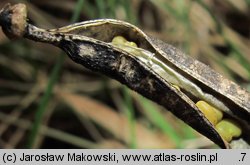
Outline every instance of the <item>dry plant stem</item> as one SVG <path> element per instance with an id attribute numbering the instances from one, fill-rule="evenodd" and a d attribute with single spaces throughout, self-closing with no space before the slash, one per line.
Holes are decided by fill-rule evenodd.
<path id="1" fill-rule="evenodd" d="M 0 139 L 0 148 L 5 148 L 2 146 L 8 146 L 9 144 L 2 139 Z"/>
<path id="2" fill-rule="evenodd" d="M 0 65 L 1 65 L 9 69 L 14 72 L 17 76 L 24 80 L 30 80 L 32 76 L 31 75 L 32 71 L 33 73 L 33 68 L 26 62 L 22 59 L 18 58 L 11 58 L 2 54 L 0 54 Z M 11 67 L 14 66 L 16 67 Z"/>
<path id="3" fill-rule="evenodd" d="M 22 129 L 21 128 L 17 128 L 17 129 L 12 135 L 8 141 L 8 143 L 2 148 L 9 149 L 15 149 L 17 145 L 22 139 L 24 136 L 26 132 Z"/>
<path id="4" fill-rule="evenodd" d="M 21 83 L 18 81 L 12 81 L 1 79 L 0 78 L 1 88 L 3 88 L 10 89 L 19 91 L 23 92 L 27 92 L 28 91 L 33 87 L 33 83 Z"/>
<path id="5" fill-rule="evenodd" d="M 100 103 L 96 102 L 91 99 L 78 94 L 75 94 L 62 91 L 59 91 L 57 96 L 60 96 L 63 101 L 71 106 L 81 115 L 87 117 L 92 120 L 96 123 L 101 126 L 106 130 L 113 134 L 116 138 L 122 141 L 128 145 L 130 143 L 129 130 L 127 118 L 123 115 L 117 113 L 109 107 Z M 173 144 L 169 142 L 169 138 L 160 133 L 156 132 L 153 133 L 146 127 L 139 122 L 137 122 L 135 127 L 136 131 L 137 144 L 138 148 L 174 148 Z M 98 109 L 98 113 L 95 112 L 94 109 Z"/>
<path id="6" fill-rule="evenodd" d="M 93 123 L 93 122 L 88 119 L 89 118 L 84 117 L 75 111 L 74 112 L 76 113 L 77 117 L 82 124 L 86 129 L 91 136 L 95 141 L 103 141 L 104 139 L 104 138 L 98 130 L 96 126 Z"/>
<path id="7" fill-rule="evenodd" d="M 188 140 L 183 141 L 183 145 L 185 149 L 190 149 L 205 148 L 212 148 L 210 147 L 214 145 L 210 140 L 205 137 L 200 137 L 202 138 L 199 138 Z"/>
<path id="8" fill-rule="evenodd" d="M 16 121 L 22 113 L 24 109 L 28 107 L 32 102 L 34 102 L 35 98 L 36 100 L 41 90 L 39 83 L 37 83 L 30 91 L 27 96 L 25 96 L 22 100 L 21 98 L 21 102 L 19 99 L 19 106 L 13 110 L 10 114 L 12 117 L 13 115 L 12 121 L 8 124 L 9 123 L 4 123 L 0 125 L 0 135 L 1 135 L 6 131 L 9 126 L 9 124 L 15 123 Z"/>
<path id="9" fill-rule="evenodd" d="M 20 99 L 22 99 L 22 96 L 18 95 L 14 95 L 10 96 L 6 96 L 0 97 L 0 104 L 1 106 L 16 105 L 18 102 L 19 104 Z"/>
<path id="10" fill-rule="evenodd" d="M 70 144 L 72 144 L 78 147 L 85 148 L 96 148 L 98 147 L 96 144 L 79 137 L 63 132 L 62 131 L 47 127 L 48 126 L 41 125 L 41 129 L 39 130 L 39 134 L 45 135 L 52 138 L 66 142 Z M 20 118 L 16 120 L 14 117 L 10 116 L 0 112 L 0 120 L 4 122 L 4 123 L 8 123 L 18 127 L 19 128 L 23 129 L 23 131 L 32 129 L 31 128 L 32 124 L 30 121 L 23 119 Z M 13 119 L 17 121 L 14 123 L 12 123 Z"/>

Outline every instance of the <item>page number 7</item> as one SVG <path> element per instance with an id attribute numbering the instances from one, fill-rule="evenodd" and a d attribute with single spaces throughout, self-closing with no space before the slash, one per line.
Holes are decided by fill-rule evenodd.
<path id="1" fill-rule="evenodd" d="M 246 155 L 246 153 L 241 153 L 242 157 L 243 158 L 239 161 L 244 161 L 244 159 Z"/>

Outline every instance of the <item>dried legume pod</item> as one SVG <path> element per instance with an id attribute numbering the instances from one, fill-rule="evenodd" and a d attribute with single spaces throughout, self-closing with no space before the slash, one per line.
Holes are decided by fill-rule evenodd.
<path id="1" fill-rule="evenodd" d="M 222 148 L 230 148 L 230 144 L 216 131 L 215 127 L 195 104 L 198 100 L 203 100 L 224 113 L 226 117 L 238 124 L 243 133 L 240 140 L 233 140 L 235 146 L 242 141 L 244 149 L 249 147 L 250 131 L 250 94 L 245 90 L 234 83 L 226 79 L 204 64 L 186 55 L 174 47 L 147 35 L 137 27 L 128 23 L 121 21 L 109 19 L 104 19 L 88 21 L 74 24 L 57 29 L 47 30 L 41 29 L 27 23 L 25 18 L 25 30 L 20 33 L 15 33 L 16 28 L 12 27 L 14 20 L 12 6 L 3 8 L 0 15 L 0 23 L 6 33 L 16 37 L 24 37 L 36 41 L 53 44 L 66 52 L 72 60 L 94 71 L 97 71 L 117 80 L 146 97 L 154 101 L 163 106 L 189 125 L 202 134 L 210 139 Z M 122 36 L 125 40 L 120 43 L 111 43 L 116 36 Z"/>

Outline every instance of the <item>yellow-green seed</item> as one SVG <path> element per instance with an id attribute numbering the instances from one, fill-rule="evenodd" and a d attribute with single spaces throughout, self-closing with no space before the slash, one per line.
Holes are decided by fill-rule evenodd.
<path id="1" fill-rule="evenodd" d="M 180 91 L 180 87 L 174 84 L 172 86 L 176 88 L 176 89 Z"/>
<path id="2" fill-rule="evenodd" d="M 128 41 L 122 36 L 117 36 L 112 39 L 112 44 L 125 45 L 125 43 Z"/>
<path id="3" fill-rule="evenodd" d="M 216 125 L 219 121 L 220 120 L 221 120 L 223 115 L 222 112 L 221 112 L 207 103 L 208 102 L 202 101 L 198 101 L 196 104 L 196 105 L 199 109 L 210 122 L 214 125 Z"/>
<path id="4" fill-rule="evenodd" d="M 114 37 L 111 43 L 114 44 L 119 45 L 123 45 L 131 47 L 136 47 L 137 48 L 138 47 L 136 43 L 134 42 L 127 41 L 123 36 L 118 36 Z"/>
<path id="5" fill-rule="evenodd" d="M 135 48 L 138 48 L 136 43 L 134 42 L 127 41 L 123 36 L 117 36 L 115 37 L 114 37 L 111 43 L 115 45 L 121 49 L 125 51 L 134 55 L 138 56 L 142 55 L 143 52 Z"/>
<path id="6" fill-rule="evenodd" d="M 125 45 L 133 47 L 137 47 L 136 48 L 138 47 L 136 43 L 134 42 L 128 42 L 128 40 L 125 44 Z"/>
<path id="7" fill-rule="evenodd" d="M 223 124 L 220 123 L 216 125 L 216 130 L 219 134 L 225 141 L 229 142 L 232 140 L 232 136 L 229 132 L 228 134 L 227 127 L 227 126 Z"/>
<path id="8" fill-rule="evenodd" d="M 228 142 L 229 142 L 235 137 L 239 137 L 242 133 L 242 131 L 238 124 L 233 121 L 228 119 L 225 119 L 221 121 L 216 125 L 216 129 L 221 136 Z"/>
<path id="9" fill-rule="evenodd" d="M 219 110 L 216 108 L 212 106 L 211 106 L 214 112 L 216 113 L 217 121 L 221 121 L 223 117 L 223 113 Z"/>

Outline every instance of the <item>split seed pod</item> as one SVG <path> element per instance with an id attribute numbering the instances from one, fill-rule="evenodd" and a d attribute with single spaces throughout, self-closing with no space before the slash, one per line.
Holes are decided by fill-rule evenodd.
<path id="1" fill-rule="evenodd" d="M 117 80 L 146 97 L 156 102 L 164 107 L 199 132 L 214 142 L 222 148 L 230 148 L 230 146 L 219 134 L 214 127 L 197 107 L 194 103 L 199 100 L 204 100 L 216 108 L 221 110 L 229 117 L 239 124 L 243 131 L 242 140 L 245 148 L 249 147 L 250 139 L 250 94 L 245 90 L 234 83 L 226 79 L 210 68 L 202 63 L 186 55 L 174 47 L 159 40 L 147 35 L 141 30 L 135 26 L 125 22 L 111 19 L 100 19 L 78 23 L 57 29 L 47 30 L 41 29 L 27 23 L 23 36 L 24 37 L 35 41 L 49 43 L 54 45 L 65 51 L 72 60 L 94 71 L 97 71 Z M 111 43 L 112 39 L 117 36 L 124 36 L 128 41 L 136 43 L 139 48 L 134 48 L 136 53 L 132 53 L 121 48 Z M 7 16 L 0 13 L 0 17 L 5 17 L 0 23 L 3 28 L 11 32 L 11 15 Z M 179 91 L 174 85 L 180 86 Z"/>

